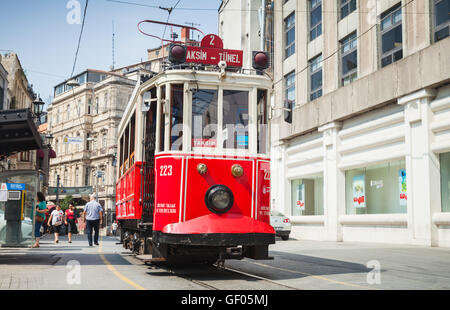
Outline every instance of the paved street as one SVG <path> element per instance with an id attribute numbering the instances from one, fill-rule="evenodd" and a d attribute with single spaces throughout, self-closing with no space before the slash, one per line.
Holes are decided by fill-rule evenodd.
<path id="1" fill-rule="evenodd" d="M 450 256 L 450 249 L 372 244 L 300 241 L 296 240 L 282 241 L 278 238 L 276 243 L 271 249 L 272 261 L 256 261 L 247 259 L 240 261 L 227 261 L 222 271 L 212 266 L 185 266 L 163 267 L 147 266 L 116 244 L 117 238 L 103 237 L 99 247 L 88 247 L 84 236 L 76 236 L 72 244 L 67 243 L 67 237 L 62 237 L 60 244 L 54 245 L 50 236 L 45 236 L 39 249 L 0 249 L 0 289 L 104 289 L 133 290 L 138 289 L 161 290 L 203 290 L 208 289 L 231 290 L 281 290 L 298 289 L 302 290 L 343 289 L 357 290 L 386 289 L 450 289 L 450 269 L 448 263 Z M 380 268 L 378 273 L 376 267 Z"/>

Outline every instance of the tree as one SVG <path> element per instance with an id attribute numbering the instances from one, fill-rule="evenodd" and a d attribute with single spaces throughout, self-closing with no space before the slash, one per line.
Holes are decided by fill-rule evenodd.
<path id="1" fill-rule="evenodd" d="M 64 211 L 69 208 L 69 205 L 74 203 L 74 198 L 70 195 L 68 196 L 66 196 L 60 203 L 61 209 Z"/>

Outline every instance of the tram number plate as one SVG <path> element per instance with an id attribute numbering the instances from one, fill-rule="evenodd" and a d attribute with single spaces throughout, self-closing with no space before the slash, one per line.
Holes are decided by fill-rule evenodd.
<path id="1" fill-rule="evenodd" d="M 161 166 L 160 167 L 160 176 L 172 176 L 173 172 L 172 169 L 172 165 L 163 165 Z"/>

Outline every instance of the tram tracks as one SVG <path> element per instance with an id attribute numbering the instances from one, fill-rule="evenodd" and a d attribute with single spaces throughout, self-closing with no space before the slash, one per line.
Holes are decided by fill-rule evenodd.
<path id="1" fill-rule="evenodd" d="M 158 268 L 162 269 L 176 277 L 182 278 L 202 287 L 209 290 L 231 290 L 225 287 L 220 287 L 216 284 L 212 284 L 209 282 L 216 282 L 220 280 L 248 281 L 249 279 L 266 282 L 273 286 L 271 289 L 294 290 L 299 290 L 298 288 L 276 281 L 263 277 L 225 266 L 219 268 L 216 264 L 207 266 L 203 265 L 191 266 L 188 272 L 184 269 L 180 269 L 175 267 L 163 266 L 158 266 Z M 228 280 L 224 278 L 225 274 L 232 275 Z M 208 280 L 200 279 L 207 276 Z M 236 275 L 241 278 L 235 278 Z"/>

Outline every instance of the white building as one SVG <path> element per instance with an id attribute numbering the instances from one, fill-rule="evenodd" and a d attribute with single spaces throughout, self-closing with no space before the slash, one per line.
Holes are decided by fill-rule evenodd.
<path id="1" fill-rule="evenodd" d="M 293 224 L 292 236 L 298 239 L 313 240 L 379 242 L 441 246 L 450 246 L 450 69 L 449 6 L 446 0 L 334 0 L 284 0 L 273 2 L 274 80 L 273 115 L 271 122 L 272 163 L 271 186 L 271 208 L 281 211 L 290 217 Z M 257 46 L 259 1 L 224 0 L 219 11 L 219 33 L 228 47 L 250 51 Z"/>
<path id="2" fill-rule="evenodd" d="M 368 0 L 304 1 L 287 0 L 275 2 L 275 58 L 274 62 L 275 116 L 272 122 L 272 206 L 290 216 L 293 224 L 292 236 L 299 239 L 318 240 L 380 242 L 450 247 L 450 53 L 448 2 L 440 0 L 418 0 L 412 1 L 388 0 L 372 1 Z M 292 107 L 291 120 L 283 109 Z"/>

